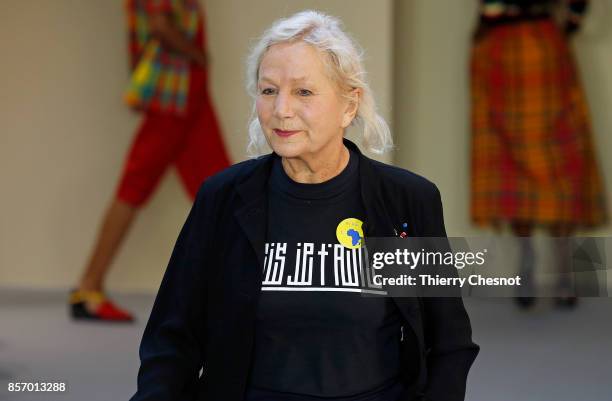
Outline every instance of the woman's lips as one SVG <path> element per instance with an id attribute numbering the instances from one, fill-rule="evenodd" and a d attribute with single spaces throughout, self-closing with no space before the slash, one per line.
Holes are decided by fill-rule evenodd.
<path id="1" fill-rule="evenodd" d="M 274 129 L 274 131 L 278 136 L 283 137 L 287 137 L 291 136 L 300 132 L 299 130 L 294 131 L 282 130 L 278 129 Z"/>

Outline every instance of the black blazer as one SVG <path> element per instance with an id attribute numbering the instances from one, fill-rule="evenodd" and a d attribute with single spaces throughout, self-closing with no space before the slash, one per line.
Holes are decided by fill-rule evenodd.
<path id="1" fill-rule="evenodd" d="M 256 308 L 262 280 L 267 217 L 267 183 L 273 160 L 278 155 L 271 154 L 237 164 L 206 180 L 199 191 L 194 204 L 180 233 L 156 298 L 140 347 L 141 366 L 138 375 L 138 389 L 131 401 L 176 401 L 181 400 L 242 401 L 249 372 L 253 345 Z M 402 351 L 402 380 L 407 388 L 400 400 L 463 401 L 468 372 L 480 348 L 471 340 L 471 326 L 461 298 L 425 298 L 393 298 L 404 318 Z M 345 139 L 345 145 L 359 154 L 359 170 L 362 200 L 366 211 L 364 236 L 393 236 L 404 221 L 408 223 L 408 236 L 446 237 L 439 191 L 434 184 L 413 173 L 369 159 L 351 142 Z"/>

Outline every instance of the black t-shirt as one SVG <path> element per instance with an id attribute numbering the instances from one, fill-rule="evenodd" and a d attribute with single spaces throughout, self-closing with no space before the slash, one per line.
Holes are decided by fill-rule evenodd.
<path id="1" fill-rule="evenodd" d="M 360 195 L 357 155 L 351 152 L 349 164 L 338 176 L 319 184 L 305 184 L 294 182 L 285 172 L 279 158 L 274 165 L 269 183 L 269 216 L 262 290 L 257 312 L 253 361 L 246 400 L 311 400 L 320 397 L 341 400 L 395 400 L 402 388 L 398 380 L 400 362 L 399 355 L 401 317 L 397 308 L 390 298 L 378 296 L 364 296 L 365 278 L 360 246 L 363 235 L 360 227 L 365 215 Z"/>

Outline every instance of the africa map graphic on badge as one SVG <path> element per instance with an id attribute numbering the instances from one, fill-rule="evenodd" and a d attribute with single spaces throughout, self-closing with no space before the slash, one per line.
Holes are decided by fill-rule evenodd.
<path id="1" fill-rule="evenodd" d="M 363 238 L 363 232 L 362 227 L 363 223 L 361 220 L 354 218 L 348 218 L 341 221 L 338 225 L 336 231 L 337 238 L 340 244 L 346 247 L 351 249 L 355 249 L 361 247 Z"/>
<path id="2" fill-rule="evenodd" d="M 351 237 L 352 241 L 352 245 L 358 245 L 361 240 L 361 236 L 358 232 L 353 229 L 349 229 L 347 233 L 347 235 Z"/>

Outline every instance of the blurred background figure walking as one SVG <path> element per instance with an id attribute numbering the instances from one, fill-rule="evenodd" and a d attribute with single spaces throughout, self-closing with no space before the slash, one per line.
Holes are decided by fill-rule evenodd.
<path id="1" fill-rule="evenodd" d="M 535 227 L 544 227 L 553 238 L 553 250 L 558 276 L 556 305 L 573 307 L 578 299 L 572 294 L 570 237 L 577 229 L 598 227 L 607 221 L 605 196 L 592 142 L 591 127 L 587 104 L 569 41 L 579 29 L 587 6 L 587 0 L 481 0 L 478 26 L 474 34 L 471 61 L 472 145 L 471 218 L 476 225 L 498 227 L 508 222 L 520 245 L 520 273 L 525 284 L 517 293 L 516 304 L 527 309 L 535 303 L 533 275 L 535 263 L 535 254 L 531 236 Z"/>
<path id="2" fill-rule="evenodd" d="M 126 0 L 125 7 L 127 15 L 132 76 L 125 94 L 126 104 L 144 115 L 126 158 L 116 193 L 105 215 L 93 249 L 78 285 L 70 294 L 70 313 L 73 318 L 128 322 L 133 320 L 132 314 L 113 303 L 105 294 L 104 283 L 115 254 L 132 224 L 139 209 L 151 196 L 168 167 L 174 165 L 189 196 L 193 199 L 203 179 L 230 165 L 220 129 L 208 92 L 208 58 L 205 49 L 205 35 L 202 10 L 197 0 Z"/>

